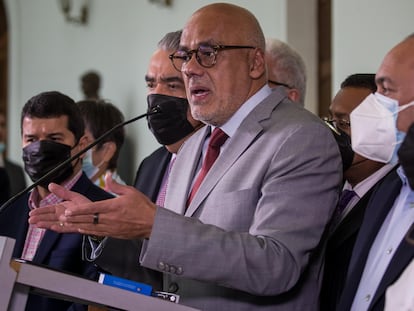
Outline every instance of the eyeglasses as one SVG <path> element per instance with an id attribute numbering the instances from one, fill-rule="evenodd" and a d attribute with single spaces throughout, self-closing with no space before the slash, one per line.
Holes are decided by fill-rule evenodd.
<path id="1" fill-rule="evenodd" d="M 336 119 L 325 117 L 324 116 L 323 120 L 328 123 L 332 125 L 337 129 L 341 129 L 343 131 L 348 131 L 350 130 L 350 126 L 351 124 L 349 120 L 343 119 Z"/>
<path id="2" fill-rule="evenodd" d="M 216 63 L 217 56 L 218 52 L 222 50 L 237 49 L 254 49 L 257 47 L 250 46 L 228 45 L 214 45 L 216 46 L 200 45 L 197 49 L 188 51 L 184 50 L 179 50 L 170 55 L 168 55 L 175 69 L 181 72 L 184 65 L 186 65 L 191 59 L 194 53 L 198 63 L 205 68 L 209 68 L 213 67 Z"/>
<path id="3" fill-rule="evenodd" d="M 293 89 L 294 88 L 289 85 L 285 83 L 280 82 L 268 79 L 268 83 L 271 83 L 278 86 L 283 86 L 289 89 Z"/>

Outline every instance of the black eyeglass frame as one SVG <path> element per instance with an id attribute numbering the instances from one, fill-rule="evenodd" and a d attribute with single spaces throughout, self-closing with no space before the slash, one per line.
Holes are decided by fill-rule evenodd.
<path id="1" fill-rule="evenodd" d="M 343 119 L 335 119 L 331 117 L 324 117 L 323 120 L 324 121 L 330 124 L 334 127 L 343 131 L 346 131 L 350 129 L 351 124 L 349 120 Z"/>
<path id="2" fill-rule="evenodd" d="M 206 45 L 200 45 L 197 49 L 186 51 L 180 51 L 188 53 L 184 56 L 176 56 L 177 51 L 169 55 L 169 59 L 170 59 L 174 67 L 177 71 L 181 72 L 184 64 L 188 63 L 191 59 L 193 54 L 195 54 L 198 64 L 205 68 L 211 68 L 216 64 L 217 60 L 217 56 L 218 52 L 222 50 L 239 49 L 257 49 L 253 46 L 231 45 L 216 45 L 212 46 Z M 214 50 L 212 51 L 214 58 L 211 65 L 207 65 L 203 64 L 199 55 L 200 47 L 205 48 L 211 48 Z M 182 61 L 181 68 L 177 68 L 176 64 L 174 63 L 174 59 L 179 59 Z"/>
<path id="3" fill-rule="evenodd" d="M 268 79 L 268 83 L 271 83 L 278 86 L 282 86 L 287 88 L 289 89 L 293 89 L 293 87 L 285 83 L 280 82 L 273 80 Z"/>

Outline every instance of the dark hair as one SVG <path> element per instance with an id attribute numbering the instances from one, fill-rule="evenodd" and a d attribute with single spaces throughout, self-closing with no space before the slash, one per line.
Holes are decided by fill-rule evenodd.
<path id="1" fill-rule="evenodd" d="M 101 78 L 99 73 L 95 71 L 87 71 L 89 72 L 85 72 L 81 77 L 81 81 L 84 82 L 89 83 L 91 87 L 95 90 L 98 90 L 100 87 Z"/>
<path id="2" fill-rule="evenodd" d="M 95 139 L 99 137 L 116 125 L 124 121 L 124 117 L 121 111 L 111 103 L 100 100 L 97 101 L 93 100 L 85 100 L 77 102 L 77 104 L 82 114 L 85 123 L 85 127 L 89 130 Z M 123 128 L 121 127 L 104 138 L 101 142 L 96 145 L 98 149 L 102 147 L 105 142 L 114 142 L 116 145 L 116 151 L 114 155 L 110 160 L 108 164 L 108 169 L 112 170 L 116 169 L 120 151 L 125 139 L 125 133 Z"/>
<path id="3" fill-rule="evenodd" d="M 27 117 L 30 118 L 54 118 L 64 116 L 68 116 L 68 129 L 75 135 L 76 145 L 84 134 L 84 123 L 79 109 L 74 100 L 69 97 L 68 96 L 56 91 L 49 91 L 47 92 L 43 92 L 29 99 L 23 108 L 21 115 L 21 134 L 23 134 L 23 119 Z"/>
<path id="4" fill-rule="evenodd" d="M 340 87 L 343 88 L 348 87 L 365 88 L 369 89 L 374 93 L 377 91 L 377 87 L 375 81 L 375 74 L 371 73 L 359 73 L 357 74 L 353 74 L 349 76 L 342 82 Z"/>

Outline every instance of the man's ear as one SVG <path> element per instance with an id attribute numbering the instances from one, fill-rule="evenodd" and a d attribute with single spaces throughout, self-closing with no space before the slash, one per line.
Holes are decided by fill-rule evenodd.
<path id="1" fill-rule="evenodd" d="M 88 140 L 86 136 L 84 134 L 80 139 L 78 144 L 79 150 L 80 151 L 87 147 L 88 145 Z M 86 152 L 82 154 L 79 158 L 83 159 L 85 156 Z"/>
<path id="2" fill-rule="evenodd" d="M 250 74 L 251 78 L 256 79 L 257 79 L 261 77 L 265 74 L 266 74 L 266 68 L 265 55 L 263 51 L 259 48 L 255 48 L 253 53 L 252 60 L 250 66 Z"/>
<path id="3" fill-rule="evenodd" d="M 299 92 L 297 89 L 289 89 L 288 91 L 288 95 L 289 99 L 295 102 L 299 102 L 300 97 Z"/>
<path id="4" fill-rule="evenodd" d="M 102 147 L 102 148 L 106 148 L 105 149 L 102 161 L 107 163 L 108 162 L 111 160 L 115 153 L 117 149 L 116 145 L 114 142 L 110 141 L 109 142 L 105 142 Z"/>

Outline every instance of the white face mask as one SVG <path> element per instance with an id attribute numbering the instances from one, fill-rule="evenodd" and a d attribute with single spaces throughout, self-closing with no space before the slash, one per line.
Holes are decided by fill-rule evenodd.
<path id="1" fill-rule="evenodd" d="M 369 159 L 380 162 L 394 164 L 398 162 L 397 152 L 406 134 L 398 130 L 396 126 L 397 117 L 399 112 L 409 107 L 414 105 L 414 101 L 405 105 L 399 106 L 398 101 L 390 98 L 378 93 L 368 95 L 362 103 L 353 110 L 350 115 L 352 149 L 357 153 Z"/>
<path id="2" fill-rule="evenodd" d="M 86 151 L 85 156 L 82 161 L 82 169 L 85 173 L 90 179 L 95 176 L 98 172 L 99 171 L 99 167 L 94 166 L 92 159 L 92 149 L 88 149 L 90 150 Z"/>

